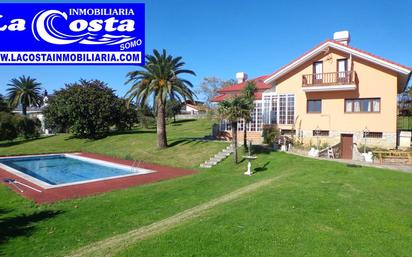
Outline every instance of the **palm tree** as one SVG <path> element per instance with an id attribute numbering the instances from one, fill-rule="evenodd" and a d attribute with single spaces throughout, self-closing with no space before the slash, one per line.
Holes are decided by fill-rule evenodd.
<path id="1" fill-rule="evenodd" d="M 235 96 L 235 97 L 225 100 L 219 103 L 218 112 L 222 119 L 225 119 L 231 123 L 232 135 L 232 144 L 234 148 L 234 162 L 236 163 L 238 162 L 237 143 L 237 128 L 238 120 L 245 117 L 250 116 L 250 108 L 249 104 L 243 96 Z"/>
<path id="2" fill-rule="evenodd" d="M 256 87 L 254 82 L 253 81 L 249 81 L 246 86 L 243 92 L 243 96 L 250 109 L 250 113 L 247 114 L 247 116 L 243 117 L 244 121 L 244 147 L 246 151 L 247 149 L 247 125 L 251 120 L 251 113 L 254 109 L 254 94 L 256 90 Z"/>
<path id="3" fill-rule="evenodd" d="M 157 125 L 157 147 L 162 148 L 167 147 L 166 126 L 166 112 L 165 110 L 166 102 L 172 99 L 180 101 L 187 100 L 192 100 L 195 95 L 191 89 L 193 86 L 191 82 L 185 79 L 180 78 L 177 76 L 186 74 L 195 75 L 194 71 L 183 68 L 185 64 L 182 60 L 182 57 L 174 57 L 166 53 L 165 49 L 160 54 L 157 50 L 153 50 L 153 55 L 146 55 L 146 63 L 142 70 L 132 71 L 127 74 L 128 79 L 125 84 L 131 83 L 132 86 L 126 95 L 129 103 L 135 99 L 138 104 L 143 105 L 148 103 L 149 99 L 153 99 L 153 104 L 155 108 Z"/>
<path id="4" fill-rule="evenodd" d="M 8 93 L 7 96 L 9 104 L 12 108 L 16 108 L 20 103 L 22 108 L 22 114 L 25 115 L 27 114 L 27 108 L 31 106 L 40 106 L 41 100 L 41 86 L 40 88 L 41 83 L 37 82 L 34 78 L 23 76 L 17 78 L 13 78 L 8 85 L 9 88 L 7 90 Z"/>

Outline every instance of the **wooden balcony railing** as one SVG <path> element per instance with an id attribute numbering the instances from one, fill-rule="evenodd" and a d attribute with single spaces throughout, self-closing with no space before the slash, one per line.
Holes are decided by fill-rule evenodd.
<path id="1" fill-rule="evenodd" d="M 354 71 L 346 71 L 344 72 L 339 72 L 323 73 L 311 74 L 303 75 L 302 78 L 302 86 L 304 87 L 315 86 L 321 86 L 344 85 L 349 85 L 356 84 L 356 72 Z"/>

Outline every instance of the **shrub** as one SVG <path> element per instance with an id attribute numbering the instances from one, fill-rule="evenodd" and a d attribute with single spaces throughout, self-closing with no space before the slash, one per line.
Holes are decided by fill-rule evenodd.
<path id="1" fill-rule="evenodd" d="M 131 127 L 134 121 L 133 116 L 129 110 L 124 109 L 120 110 L 119 108 L 123 108 L 119 103 L 120 99 L 115 95 L 113 90 L 107 86 L 107 84 L 98 80 L 80 80 L 78 83 L 67 84 L 65 88 L 55 92 L 55 97 L 50 101 L 49 105 L 44 112 L 47 126 L 58 131 L 69 131 L 73 132 L 75 136 L 90 138 L 96 138 L 105 135 L 109 130 L 111 126 L 117 125 L 122 129 Z M 124 114 L 128 117 L 119 117 Z"/>
<path id="2" fill-rule="evenodd" d="M 128 130 L 132 129 L 134 125 L 138 122 L 138 110 L 137 112 L 135 105 L 127 106 L 127 101 L 123 99 L 118 99 L 115 110 L 116 109 L 117 113 L 114 118 L 114 122 L 116 127 L 118 131 Z"/>
<path id="3" fill-rule="evenodd" d="M 26 117 L 19 115 L 4 112 L 0 112 L 0 140 L 13 140 L 20 136 L 25 137 L 23 138 L 28 139 L 35 138 L 40 136 L 41 128 L 41 122 L 36 118 L 32 118 Z"/>
<path id="4" fill-rule="evenodd" d="M 0 140 L 13 140 L 17 138 L 18 137 L 17 122 L 16 116 L 10 113 L 2 112 L 0 112 Z"/>
<path id="5" fill-rule="evenodd" d="M 263 141 L 266 144 L 271 144 L 275 142 L 278 138 L 280 134 L 280 132 L 277 126 L 269 125 L 268 126 L 264 126 L 263 129 L 262 133 Z"/>
<path id="6" fill-rule="evenodd" d="M 324 149 L 328 147 L 329 145 L 326 141 L 325 142 L 321 142 L 320 145 L 320 149 Z"/>
<path id="7" fill-rule="evenodd" d="M 17 129 L 20 135 L 26 139 L 36 138 L 40 136 L 41 127 L 41 123 L 39 119 L 35 118 L 23 117 L 19 117 L 17 120 Z"/>

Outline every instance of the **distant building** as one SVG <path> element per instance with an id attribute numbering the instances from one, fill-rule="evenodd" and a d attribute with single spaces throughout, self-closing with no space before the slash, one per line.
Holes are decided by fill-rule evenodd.
<path id="1" fill-rule="evenodd" d="M 45 90 L 43 96 L 40 107 L 35 106 L 31 106 L 27 107 L 27 116 L 31 118 L 38 118 L 41 123 L 41 132 L 44 134 L 50 134 L 51 132 L 49 129 L 45 128 L 45 120 L 43 112 L 44 108 L 46 108 L 52 96 L 49 96 L 47 90 Z M 22 114 L 22 107 L 20 104 L 16 109 L 11 112 L 15 113 Z"/>
<path id="2" fill-rule="evenodd" d="M 197 115 L 206 113 L 207 110 L 203 102 L 197 101 L 186 101 L 186 102 L 182 104 L 181 113 L 182 114 L 193 115 Z"/>

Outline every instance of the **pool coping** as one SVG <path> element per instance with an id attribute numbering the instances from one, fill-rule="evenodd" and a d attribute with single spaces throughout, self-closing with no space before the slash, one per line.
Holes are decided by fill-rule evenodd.
<path id="1" fill-rule="evenodd" d="M 68 185 L 47 188 L 43 188 L 29 180 L 16 175 L 0 167 L 0 177 L 1 181 L 7 178 L 15 179 L 16 180 L 41 191 L 37 192 L 23 186 L 24 192 L 20 192 L 11 184 L 5 183 L 9 188 L 26 198 L 40 204 L 51 203 L 58 201 L 79 198 L 131 187 L 146 184 L 192 174 L 197 172 L 197 171 L 142 162 L 139 162 L 139 168 L 155 171 L 150 173 L 142 174 L 133 174 L 117 177 L 94 181 L 86 181 L 83 183 L 79 183 Z M 131 167 L 135 161 L 131 160 L 126 160 L 117 158 L 94 153 L 79 152 L 75 155 L 82 157 L 89 158 L 100 161 L 110 162 L 114 164 Z M 2 156 L 2 158 L 13 158 L 29 156 L 61 155 L 66 153 L 51 153 L 49 154 L 17 155 L 13 156 Z"/>
<path id="2" fill-rule="evenodd" d="M 76 159 L 101 165 L 119 168 L 125 170 L 129 169 L 134 173 L 124 175 L 105 177 L 106 178 L 92 179 L 81 181 L 68 183 L 64 183 L 55 185 L 51 184 L 36 178 L 7 165 L 0 162 L 0 168 L 20 177 L 32 183 L 37 185 L 43 189 L 55 188 L 69 186 L 80 184 L 84 184 L 92 182 L 107 180 L 124 177 L 131 176 L 136 176 L 151 173 L 157 171 L 132 166 L 134 165 L 126 165 L 92 158 L 88 157 L 81 156 L 81 153 L 62 153 L 60 154 L 54 154 L 32 155 L 0 157 L 0 160 L 5 159 L 22 158 L 29 157 L 52 156 L 64 156 L 70 158 Z M 140 172 L 138 173 L 133 171 L 133 169 Z"/>

